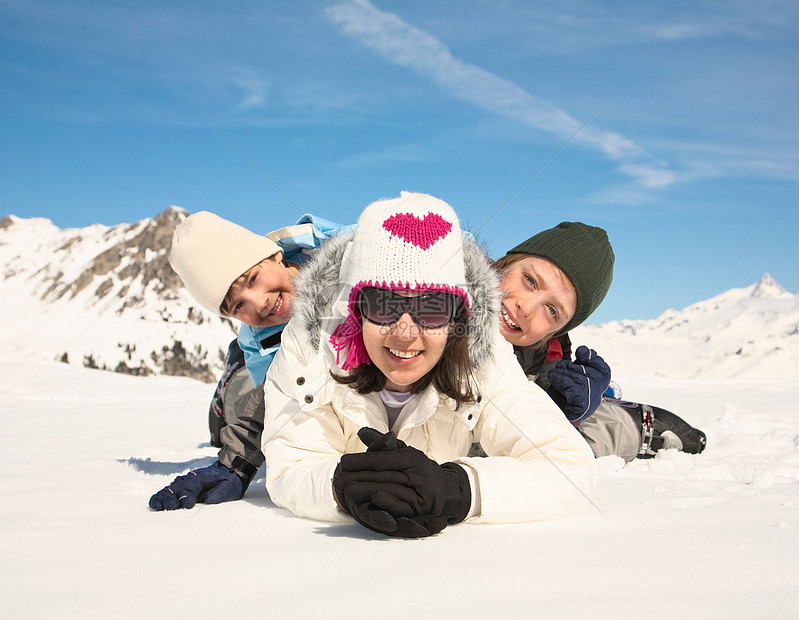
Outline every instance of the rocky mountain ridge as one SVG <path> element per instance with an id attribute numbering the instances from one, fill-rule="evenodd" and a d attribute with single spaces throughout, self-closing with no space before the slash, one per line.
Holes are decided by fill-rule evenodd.
<path id="1" fill-rule="evenodd" d="M 198 306 L 185 290 L 179 278 L 168 264 L 173 229 L 187 216 L 187 211 L 172 206 L 156 216 L 135 223 L 61 230 L 44 218 L 24 219 L 9 215 L 0 220 L 0 292 L 0 316 L 4 320 L 6 345 L 25 358 L 56 359 L 69 363 L 138 375 L 161 374 L 188 376 L 212 382 L 222 367 L 227 344 L 235 336 L 236 328 L 231 321 L 212 314 Z"/>
<path id="2" fill-rule="evenodd" d="M 238 326 L 201 308 L 190 296 L 168 263 L 172 233 L 188 212 L 172 206 L 156 216 L 131 224 L 60 229 L 44 218 L 24 219 L 9 215 L 0 220 L 0 318 L 4 327 L 0 340 L 8 353 L 28 359 L 44 359 L 138 375 L 161 374 L 188 376 L 213 383 L 222 369 L 226 349 Z M 641 374 L 691 379 L 728 379 L 738 377 L 765 379 L 799 378 L 799 295 L 788 292 L 766 273 L 760 281 L 746 288 L 734 289 L 681 310 L 668 310 L 656 319 L 644 321 L 624 320 L 580 327 L 572 333 L 574 346 L 584 343 L 597 350 L 611 365 L 616 376 Z"/>

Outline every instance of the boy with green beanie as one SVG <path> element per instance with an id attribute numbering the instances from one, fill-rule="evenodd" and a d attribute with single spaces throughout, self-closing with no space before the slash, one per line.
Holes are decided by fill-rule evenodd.
<path id="1" fill-rule="evenodd" d="M 505 296 L 500 322 L 503 335 L 513 345 L 518 361 L 529 377 L 545 389 L 571 420 L 591 446 L 596 456 L 617 455 L 629 461 L 637 457 L 649 457 L 662 448 L 674 448 L 693 453 L 700 453 L 706 444 L 705 435 L 671 412 L 657 407 L 618 400 L 604 394 L 610 380 L 610 369 L 594 351 L 582 346 L 575 351 L 575 361 L 571 362 L 571 342 L 567 333 L 586 320 L 604 299 L 612 281 L 615 257 L 606 232 L 601 228 L 578 222 L 563 222 L 557 226 L 541 232 L 514 247 L 495 264 L 502 277 Z M 561 298 L 568 297 L 557 286 L 559 277 L 565 284 L 565 290 L 574 297 L 572 314 L 547 321 L 531 319 L 539 303 L 547 313 L 566 315 L 567 301 L 561 307 L 548 292 L 557 289 Z"/>
<path id="2" fill-rule="evenodd" d="M 508 254 L 522 254 L 542 257 L 557 265 L 569 279 L 577 293 L 577 305 L 575 314 L 571 320 L 559 333 L 566 333 L 586 320 L 601 303 L 610 287 L 612 281 L 615 256 L 606 232 L 602 229 L 579 222 L 562 222 L 553 228 L 540 232 L 508 251 Z"/>

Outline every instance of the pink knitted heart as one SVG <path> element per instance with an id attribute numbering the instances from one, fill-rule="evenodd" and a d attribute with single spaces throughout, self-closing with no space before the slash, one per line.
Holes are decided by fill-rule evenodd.
<path id="1" fill-rule="evenodd" d="M 397 213 L 386 219 L 383 223 L 383 228 L 404 240 L 425 250 L 435 244 L 439 239 L 443 239 L 452 229 L 452 224 L 436 213 L 429 213 L 421 219 L 410 213 Z"/>

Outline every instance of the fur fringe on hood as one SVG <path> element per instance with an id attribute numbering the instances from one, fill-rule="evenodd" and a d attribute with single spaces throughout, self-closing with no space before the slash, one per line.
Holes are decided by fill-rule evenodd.
<path id="1" fill-rule="evenodd" d="M 321 332 L 320 325 L 324 319 L 330 316 L 331 307 L 340 288 L 339 276 L 342 260 L 348 243 L 352 241 L 354 232 L 339 234 L 325 242 L 295 281 L 296 291 L 292 317 L 300 322 L 315 350 L 319 349 Z M 471 300 L 471 313 L 469 319 L 468 349 L 472 364 L 477 369 L 494 357 L 493 344 L 499 331 L 498 319 L 501 298 L 499 277 L 474 239 L 464 236 L 464 255 L 466 283 Z"/>

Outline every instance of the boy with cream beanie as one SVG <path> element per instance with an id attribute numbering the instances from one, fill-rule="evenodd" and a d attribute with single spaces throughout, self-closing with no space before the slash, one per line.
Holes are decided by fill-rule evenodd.
<path id="1" fill-rule="evenodd" d="M 262 236 L 209 212 L 202 211 L 191 215 L 178 226 L 173 235 L 170 263 L 194 299 L 204 308 L 216 314 L 242 321 L 238 341 L 243 352 L 247 368 L 255 386 L 263 383 L 267 369 L 280 345 L 280 335 L 290 317 L 294 296 L 293 280 L 302 265 L 322 242 L 341 228 L 338 224 L 306 214 L 295 224 Z"/>
<path id="2" fill-rule="evenodd" d="M 190 215 L 176 229 L 173 235 L 170 263 L 194 299 L 207 311 L 242 321 L 238 338 L 230 344 L 226 367 L 217 387 L 209 412 L 209 424 L 213 444 L 221 448 L 218 461 L 213 465 L 193 470 L 152 496 L 148 505 L 155 510 L 190 508 L 197 502 L 216 503 L 240 499 L 264 457 L 243 458 L 244 444 L 238 433 L 261 432 L 255 415 L 252 421 L 256 428 L 238 424 L 235 415 L 239 399 L 247 407 L 252 399 L 244 397 L 263 383 L 267 370 L 280 346 L 281 335 L 290 317 L 294 298 L 294 278 L 315 249 L 326 239 L 340 230 L 341 225 L 310 215 L 303 215 L 296 224 L 262 236 L 214 214 L 204 211 Z M 245 362 L 248 373 L 241 371 Z"/>

